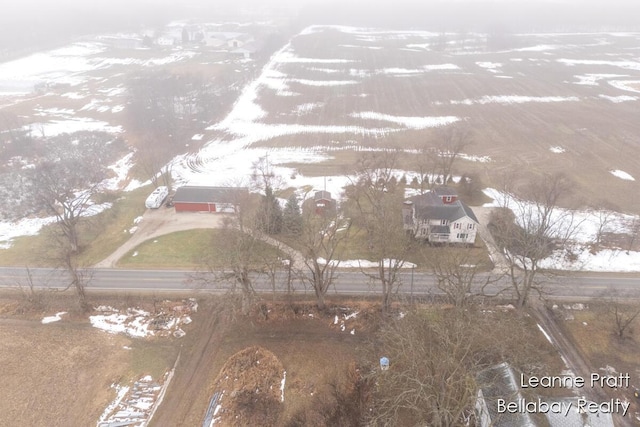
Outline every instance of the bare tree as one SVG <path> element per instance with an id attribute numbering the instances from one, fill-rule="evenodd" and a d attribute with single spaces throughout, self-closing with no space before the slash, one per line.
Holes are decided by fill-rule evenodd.
<path id="1" fill-rule="evenodd" d="M 438 159 L 439 153 L 438 149 L 429 145 L 425 145 L 419 149 L 418 155 L 414 157 L 414 166 L 417 172 L 416 180 L 419 188 L 420 194 L 424 194 L 435 184 L 438 167 Z"/>
<path id="2" fill-rule="evenodd" d="M 619 209 L 607 201 L 600 201 L 597 209 L 592 210 L 592 214 L 597 220 L 597 227 L 594 245 L 594 250 L 597 252 L 601 246 L 604 236 L 611 224 L 616 219 L 616 213 Z"/>
<path id="3" fill-rule="evenodd" d="M 25 277 L 23 280 L 19 279 L 14 280 L 15 287 L 19 289 L 21 295 L 23 300 L 30 309 L 39 310 L 44 309 L 44 304 L 46 288 L 37 285 L 35 281 L 31 270 L 29 267 L 25 267 Z"/>
<path id="4" fill-rule="evenodd" d="M 42 160 L 32 169 L 28 170 L 26 174 L 28 197 L 25 201 L 24 211 L 35 213 L 43 212 L 56 218 L 56 225 L 69 244 L 69 249 L 72 254 L 78 253 L 80 249 L 80 239 L 78 225 L 84 215 L 85 217 L 93 204 L 91 199 L 102 189 L 101 181 L 108 176 L 105 161 L 109 157 L 104 138 L 91 134 L 86 135 L 68 135 L 58 140 Z"/>
<path id="5" fill-rule="evenodd" d="M 391 363 L 390 370 L 376 374 L 377 389 L 371 411 L 368 415 L 368 425 L 376 426 L 397 425 L 402 421 L 414 425 L 428 425 L 437 427 L 460 426 L 464 425 L 464 416 L 471 410 L 476 391 L 473 372 L 475 339 L 471 334 L 473 330 L 469 316 L 460 311 L 454 316 L 450 312 L 435 321 L 420 313 L 412 313 L 382 329 L 380 338 Z"/>
<path id="6" fill-rule="evenodd" d="M 517 308 L 523 308 L 528 302 L 533 292 L 543 295 L 543 281 L 541 275 L 544 271 L 540 265 L 543 259 L 548 257 L 557 249 L 565 249 L 568 243 L 574 235 L 579 224 L 571 210 L 559 208 L 559 202 L 569 194 L 572 186 L 569 180 L 562 174 L 546 175 L 525 187 L 522 191 L 526 198 L 515 197 L 513 189 L 507 186 L 503 194 L 502 208 L 492 212 L 489 225 L 496 242 L 502 250 L 508 265 L 507 275 L 510 283 L 510 289 L 514 294 Z"/>
<path id="7" fill-rule="evenodd" d="M 239 290 L 241 297 L 241 310 L 243 314 L 248 314 L 255 299 L 255 292 L 252 275 L 262 273 L 263 261 L 258 255 L 265 249 L 260 247 L 261 243 L 258 232 L 248 228 L 247 223 L 251 216 L 250 208 L 251 202 L 250 194 L 242 188 L 237 188 L 230 190 L 230 198 L 234 207 L 234 213 L 225 217 L 223 227 L 215 237 L 216 241 L 211 243 L 213 250 L 205 256 L 203 262 L 205 270 L 191 278 L 207 286 L 214 286 L 220 283 L 230 284 L 229 290 L 232 294 Z M 225 242 L 221 246 L 220 242 Z"/>
<path id="8" fill-rule="evenodd" d="M 325 307 L 325 295 L 333 283 L 336 276 L 336 270 L 339 264 L 337 257 L 338 253 L 348 238 L 350 225 L 349 220 L 341 219 L 338 215 L 334 216 L 317 215 L 309 210 L 305 212 L 302 230 L 299 236 L 299 241 L 304 257 L 304 266 L 299 269 L 299 276 L 303 282 L 310 285 L 316 297 L 317 307 L 322 311 Z"/>
<path id="9" fill-rule="evenodd" d="M 436 132 L 434 137 L 435 141 L 427 143 L 421 147 L 415 160 L 415 164 L 418 172 L 418 181 L 421 193 L 438 184 L 446 185 L 452 177 L 453 165 L 467 147 L 473 143 L 471 129 L 463 124 L 456 124 L 441 129 Z"/>
<path id="10" fill-rule="evenodd" d="M 474 296 L 483 295 L 486 286 L 498 280 L 489 273 L 481 273 L 489 267 L 474 257 L 470 248 L 445 247 L 429 254 L 429 258 L 425 260 L 430 269 L 433 273 L 438 283 L 438 289 L 444 293 L 450 303 L 457 307 L 463 307 L 469 304 Z"/>
<path id="11" fill-rule="evenodd" d="M 615 336 L 621 340 L 625 339 L 627 335 L 630 331 L 634 321 L 640 314 L 640 307 L 634 306 L 623 302 L 623 300 L 614 289 L 609 289 L 605 298 L 605 303 L 609 314 L 613 319 Z"/>
<path id="12" fill-rule="evenodd" d="M 90 269 L 80 267 L 76 255 L 70 250 L 62 250 L 60 257 L 62 262 L 62 266 L 69 275 L 69 284 L 65 290 L 73 289 L 76 295 L 79 309 L 84 312 L 90 311 L 91 307 L 86 292 L 86 288 L 90 282 L 93 276 L 93 271 Z"/>
<path id="13" fill-rule="evenodd" d="M 403 199 L 404 187 L 398 183 L 394 175 L 394 170 L 398 157 L 398 152 L 376 152 L 364 154 L 359 160 L 357 164 L 356 176 L 347 192 L 354 220 L 364 231 L 368 248 L 378 264 L 374 273 L 365 269 L 361 269 L 362 273 L 381 286 L 383 311 L 387 311 L 391 305 L 393 295 L 401 284 L 400 272 L 405 264 L 405 259 L 412 251 L 414 242 L 406 234 L 403 227 L 400 209 Z"/>
<path id="14" fill-rule="evenodd" d="M 141 168 L 145 175 L 149 177 L 155 188 L 160 185 L 164 185 L 171 189 L 172 185 L 171 172 L 173 164 L 171 162 L 171 150 L 167 147 L 161 144 L 153 144 L 149 135 L 145 137 L 141 138 L 141 142 L 137 151 L 137 163 Z"/>
<path id="15" fill-rule="evenodd" d="M 630 251 L 634 250 L 637 240 L 640 235 L 640 217 L 636 216 L 632 216 L 634 217 L 628 222 L 629 235 L 627 247 L 627 255 Z"/>
<path id="16" fill-rule="evenodd" d="M 544 351 L 535 338 L 537 331 L 531 328 L 529 320 L 512 312 L 489 311 L 470 306 L 466 307 L 416 309 L 383 325 L 376 336 L 376 353 L 389 359 L 390 365 L 387 371 L 376 370 L 365 377 L 376 383 L 373 399 L 366 417 L 367 425 L 376 426 L 400 425 L 457 426 L 468 426 L 477 396 L 476 374 L 484 368 L 508 358 L 513 366 L 524 372 L 543 371 L 548 368 L 539 364 Z"/>

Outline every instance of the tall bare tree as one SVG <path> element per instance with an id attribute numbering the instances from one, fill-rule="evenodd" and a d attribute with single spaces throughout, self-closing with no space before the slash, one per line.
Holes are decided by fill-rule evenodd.
<path id="1" fill-rule="evenodd" d="M 544 371 L 546 366 L 540 367 L 540 361 L 546 349 L 540 348 L 529 320 L 512 312 L 491 312 L 471 306 L 465 307 L 416 309 L 399 318 L 388 321 L 377 333 L 376 353 L 387 357 L 390 362 L 389 370 L 377 370 L 367 375 L 376 385 L 369 412 L 366 416 L 367 425 L 376 426 L 405 425 L 422 425 L 446 427 L 457 427 L 468 426 L 477 396 L 476 374 L 484 368 L 502 361 L 508 356 L 511 365 L 528 373 L 537 368 Z"/>
<path id="2" fill-rule="evenodd" d="M 305 283 L 311 286 L 315 293 L 317 307 L 321 310 L 325 308 L 325 297 L 327 292 L 333 284 L 336 276 L 336 270 L 339 265 L 338 253 L 348 239 L 350 225 L 349 221 L 341 218 L 337 215 L 331 216 L 319 215 L 309 209 L 303 216 L 302 230 L 298 238 L 305 264 L 299 269 L 299 277 Z"/>
<path id="3" fill-rule="evenodd" d="M 215 237 L 216 241 L 212 243 L 213 250 L 204 257 L 205 271 L 195 276 L 194 279 L 201 282 L 205 286 L 213 286 L 222 282 L 230 285 L 229 292 L 234 293 L 239 290 L 241 297 L 241 310 L 243 314 L 248 314 L 255 299 L 255 292 L 252 276 L 262 272 L 264 257 L 259 257 L 262 250 L 259 232 L 252 230 L 247 225 L 251 223 L 252 214 L 250 210 L 251 202 L 251 197 L 249 193 L 240 188 L 230 189 L 230 199 L 234 207 L 234 213 L 225 217 L 223 227 Z M 221 246 L 220 242 L 225 242 Z"/>
<path id="4" fill-rule="evenodd" d="M 618 207 L 605 200 L 598 202 L 598 207 L 591 211 L 593 216 L 595 217 L 597 221 L 596 225 L 597 227 L 594 245 L 594 250 L 598 251 L 603 241 L 605 235 L 607 231 L 616 218 L 616 212 L 620 210 Z"/>
<path id="5" fill-rule="evenodd" d="M 623 340 L 628 337 L 628 335 L 636 318 L 640 315 L 640 308 L 625 301 L 616 290 L 611 288 L 606 293 L 603 297 L 607 311 L 613 321 L 614 327 L 613 329 L 615 334 L 618 339 Z"/>
<path id="6" fill-rule="evenodd" d="M 362 273 L 381 286 L 382 306 L 384 312 L 390 308 L 393 295 L 401 284 L 400 272 L 405 264 L 406 257 L 412 252 L 414 242 L 406 234 L 403 228 L 401 209 L 404 193 L 404 186 L 398 183 L 394 174 L 398 160 L 398 153 L 393 151 L 366 153 L 360 157 L 356 165 L 356 174 L 347 193 L 354 221 L 364 232 L 368 248 L 378 264 L 374 272 L 361 268 Z"/>
<path id="7" fill-rule="evenodd" d="M 450 313 L 444 313 L 442 317 L 433 320 L 421 313 L 413 313 L 383 328 L 379 334 L 386 354 L 392 364 L 389 370 L 376 375 L 377 386 L 371 411 L 368 415 L 368 425 L 376 426 L 397 425 L 408 422 L 412 425 L 428 425 L 438 427 L 460 426 L 464 425 L 465 414 L 470 412 L 476 392 L 473 370 L 475 361 L 473 351 L 477 342 L 471 334 L 473 329 L 470 318 L 462 311 L 457 311 L 455 316 Z"/>
<path id="8" fill-rule="evenodd" d="M 78 226 L 83 216 L 86 216 L 93 203 L 92 199 L 101 189 L 101 181 L 108 176 L 106 165 L 110 155 L 104 136 L 92 134 L 75 134 L 60 137 L 41 160 L 31 169 L 26 172 L 28 197 L 25 201 L 24 209 L 37 213 L 42 212 L 55 217 L 57 227 L 68 243 L 68 248 L 73 255 L 80 251 L 80 242 Z"/>
<path id="9" fill-rule="evenodd" d="M 462 152 L 472 144 L 472 134 L 470 128 L 463 124 L 457 124 L 440 129 L 438 133 L 438 141 L 436 146 L 439 152 L 438 173 L 442 178 L 442 182 L 445 186 L 452 177 L 453 165 Z"/>
<path id="10" fill-rule="evenodd" d="M 506 186 L 503 195 L 502 208 L 493 212 L 490 219 L 490 229 L 497 243 L 502 250 L 508 265 L 508 279 L 518 308 L 522 308 L 528 303 L 532 293 L 543 294 L 544 270 L 541 266 L 542 260 L 550 256 L 554 250 L 565 249 L 577 230 L 579 223 L 571 209 L 560 209 L 559 203 L 569 195 L 573 187 L 572 183 L 562 174 L 548 174 L 522 188 L 522 197 L 515 196 L 512 187 Z"/>
<path id="11" fill-rule="evenodd" d="M 436 131 L 432 141 L 427 142 L 419 149 L 419 153 L 415 158 L 415 166 L 418 173 L 418 183 L 422 194 L 427 189 L 439 184 L 446 185 L 452 177 L 453 167 L 456 161 L 467 147 L 468 148 L 473 142 L 473 137 L 470 128 L 464 124 L 454 124 Z"/>
<path id="12" fill-rule="evenodd" d="M 431 253 L 425 261 L 436 278 L 438 289 L 444 293 L 450 303 L 457 307 L 467 306 L 475 296 L 483 295 L 486 286 L 494 282 L 498 279 L 485 272 L 489 266 L 485 265 L 473 255 L 472 249 L 456 247 L 442 247 Z"/>

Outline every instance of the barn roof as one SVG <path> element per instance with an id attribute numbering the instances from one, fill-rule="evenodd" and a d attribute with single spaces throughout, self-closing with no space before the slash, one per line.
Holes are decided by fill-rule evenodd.
<path id="1" fill-rule="evenodd" d="M 327 191 L 321 190 L 322 191 L 317 191 L 314 195 L 314 200 L 317 201 L 325 200 L 326 201 L 333 201 L 332 196 L 331 198 L 331 193 Z"/>
<path id="2" fill-rule="evenodd" d="M 248 189 L 244 187 L 219 187 L 197 186 L 184 186 L 178 188 L 173 198 L 173 203 L 236 203 L 239 197 L 248 192 Z"/>

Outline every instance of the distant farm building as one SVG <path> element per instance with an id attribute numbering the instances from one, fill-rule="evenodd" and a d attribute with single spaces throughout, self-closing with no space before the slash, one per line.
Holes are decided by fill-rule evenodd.
<path id="1" fill-rule="evenodd" d="M 239 187 L 218 187 L 196 186 L 184 186 L 178 188 L 173 198 L 173 202 L 176 212 L 194 212 L 227 213 L 233 213 L 237 211 L 239 203 L 248 193 L 247 188 Z"/>

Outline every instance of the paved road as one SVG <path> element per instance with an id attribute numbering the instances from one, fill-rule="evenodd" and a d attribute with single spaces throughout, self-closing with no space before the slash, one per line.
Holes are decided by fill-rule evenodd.
<path id="1" fill-rule="evenodd" d="M 200 282 L 193 280 L 193 272 L 170 270 L 143 270 L 95 269 L 88 289 L 110 291 L 177 291 L 211 289 L 223 289 L 226 285 L 222 282 L 205 288 Z M 543 286 L 550 296 L 561 298 L 593 298 L 609 294 L 613 288 L 619 296 L 640 298 L 640 276 L 602 275 L 581 275 L 573 274 L 554 278 Z M 342 270 L 336 279 L 335 292 L 346 294 L 357 294 L 361 295 L 374 294 L 380 291 L 369 283 L 369 279 L 360 272 Z M 431 295 L 439 293 L 431 274 L 406 271 L 401 274 L 403 285 L 400 292 L 408 295 L 412 293 L 416 295 Z M 31 269 L 31 273 L 37 286 L 55 288 L 65 288 L 68 282 L 65 272 L 48 269 Z M 15 287 L 18 282 L 26 283 L 24 268 L 0 268 L 0 287 Z M 270 291 L 270 286 L 266 277 L 257 275 L 254 280 L 257 291 Z M 502 281 L 487 288 L 487 294 L 494 294 L 507 287 L 506 282 Z M 294 284 L 296 291 L 305 291 L 303 286 L 297 279 Z M 278 278 L 278 284 L 286 281 L 284 271 Z"/>

